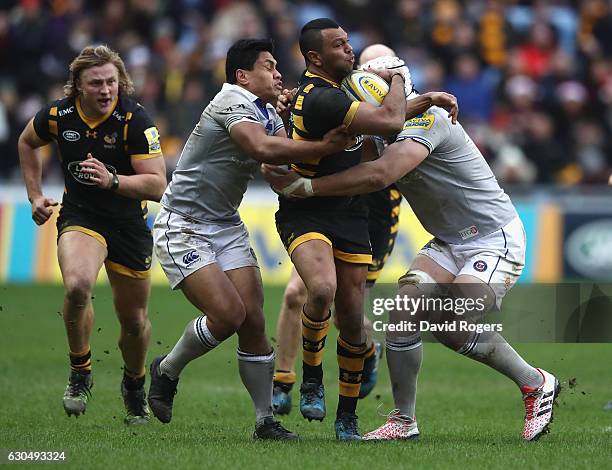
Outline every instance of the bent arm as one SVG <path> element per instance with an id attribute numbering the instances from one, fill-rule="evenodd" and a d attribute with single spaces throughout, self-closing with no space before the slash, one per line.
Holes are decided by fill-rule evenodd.
<path id="1" fill-rule="evenodd" d="M 323 177 L 312 179 L 312 190 L 315 196 L 328 196 L 357 195 L 381 190 L 395 182 L 418 166 L 429 154 L 428 148 L 412 139 L 406 139 L 388 146 L 380 158 L 374 161 L 362 163 L 345 171 Z"/>
<path id="2" fill-rule="evenodd" d="M 430 93 L 426 93 L 418 96 L 413 99 L 407 101 L 406 114 L 406 120 L 411 119 L 423 113 L 429 109 L 433 104 L 433 100 Z"/>
<path id="3" fill-rule="evenodd" d="M 449 111 L 448 117 L 451 118 L 452 123 L 456 125 L 459 108 L 456 97 L 451 94 L 443 92 L 428 92 L 407 101 L 406 116 L 406 120 L 409 120 L 425 112 L 432 106 L 437 106 L 448 109 Z"/>
<path id="4" fill-rule="evenodd" d="M 351 122 L 348 126 L 348 131 L 355 134 L 384 135 L 390 135 L 399 133 L 405 120 L 406 110 L 406 101 L 403 80 L 398 72 L 392 76 L 390 90 L 384 99 L 381 106 L 376 107 L 368 103 L 361 102 Z"/>
<path id="5" fill-rule="evenodd" d="M 166 170 L 165 163 L 162 153 L 157 156 L 152 158 L 144 159 L 131 158 L 131 164 L 135 172 L 135 175 L 118 175 L 119 185 L 116 191 L 120 195 L 131 198 L 143 200 L 159 201 L 166 187 Z"/>
<path id="6" fill-rule="evenodd" d="M 39 197 L 43 197 L 42 188 L 42 171 L 43 165 L 41 156 L 37 154 L 36 149 L 49 143 L 39 137 L 35 131 L 32 118 L 28 123 L 21 134 L 18 141 L 18 151 L 21 170 L 26 187 L 28 198 L 30 202 Z"/>
<path id="7" fill-rule="evenodd" d="M 239 122 L 231 127 L 230 136 L 243 152 L 258 161 L 277 165 L 282 164 L 305 162 L 319 159 L 323 156 L 336 152 L 337 147 L 330 146 L 321 141 L 294 140 L 286 138 L 286 134 L 280 132 L 273 136 L 267 135 L 263 126 L 257 123 Z"/>

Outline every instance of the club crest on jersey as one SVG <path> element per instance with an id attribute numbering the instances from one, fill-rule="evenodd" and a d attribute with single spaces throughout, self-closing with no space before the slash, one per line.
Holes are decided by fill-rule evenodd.
<path id="1" fill-rule="evenodd" d="M 435 121 L 435 116 L 430 113 L 423 113 L 405 122 L 403 128 L 404 130 L 411 129 L 422 129 L 429 130 L 433 125 Z"/>
<path id="2" fill-rule="evenodd" d="M 474 262 L 473 267 L 476 271 L 481 272 L 482 272 L 486 271 L 488 266 L 487 266 L 486 262 L 481 260 L 478 260 Z"/>
<path id="3" fill-rule="evenodd" d="M 84 172 L 80 165 L 83 161 L 74 161 L 69 163 L 67 168 L 69 172 L 76 181 L 82 184 L 95 186 L 97 184 L 91 180 L 92 176 L 90 173 Z M 111 165 L 105 164 L 105 166 L 111 173 L 115 173 L 118 171 Z"/>
<path id="4" fill-rule="evenodd" d="M 191 266 L 195 263 L 200 260 L 200 255 L 195 251 L 197 250 L 191 250 L 191 251 L 184 255 L 182 259 L 185 264 L 186 268 Z"/>
<path id="5" fill-rule="evenodd" d="M 63 138 L 68 141 L 73 142 L 78 141 L 81 137 L 79 132 L 72 130 L 64 130 L 62 134 Z"/>
<path id="6" fill-rule="evenodd" d="M 148 147 L 149 153 L 154 153 L 159 152 L 161 148 L 160 143 L 160 138 L 159 133 L 156 127 L 150 127 L 145 130 L 144 133 L 148 143 Z"/>
<path id="7" fill-rule="evenodd" d="M 108 149 L 113 149 L 115 148 L 115 144 L 117 140 L 117 133 L 115 132 L 109 135 L 105 135 L 103 138 L 104 142 L 104 147 Z"/>

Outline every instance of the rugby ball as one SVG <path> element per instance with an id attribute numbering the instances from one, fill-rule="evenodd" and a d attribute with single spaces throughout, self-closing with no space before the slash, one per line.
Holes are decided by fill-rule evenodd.
<path id="1" fill-rule="evenodd" d="M 376 106 L 380 106 L 384 98 L 389 91 L 389 86 L 387 82 L 379 76 L 370 72 L 356 70 L 351 72 L 341 83 L 341 88 L 348 96 L 351 100 L 356 101 L 366 102 Z"/>

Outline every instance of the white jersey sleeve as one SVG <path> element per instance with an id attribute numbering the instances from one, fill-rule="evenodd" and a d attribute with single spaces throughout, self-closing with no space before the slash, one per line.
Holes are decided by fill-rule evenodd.
<path id="1" fill-rule="evenodd" d="M 211 113 L 212 116 L 218 124 L 230 131 L 235 124 L 242 122 L 252 122 L 261 124 L 261 119 L 254 104 L 246 97 L 242 94 L 235 92 L 226 92 L 219 96 L 214 108 Z"/>
<path id="2" fill-rule="evenodd" d="M 430 154 L 443 142 L 450 136 L 450 121 L 439 113 L 434 112 L 434 108 L 405 122 L 402 130 L 397 137 L 396 142 L 410 138 L 424 145 L 429 149 Z"/>

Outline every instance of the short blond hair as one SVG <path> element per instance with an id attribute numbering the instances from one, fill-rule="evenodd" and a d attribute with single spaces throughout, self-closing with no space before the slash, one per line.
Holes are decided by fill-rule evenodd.
<path id="1" fill-rule="evenodd" d="M 123 61 L 117 52 L 104 45 L 98 46 L 89 46 L 84 48 L 72 62 L 69 67 L 69 77 L 64 87 L 64 94 L 68 97 L 76 97 L 79 93 L 76 83 L 80 80 L 80 76 L 83 71 L 92 67 L 104 65 L 111 62 L 117 68 L 119 76 L 119 91 L 124 94 L 129 95 L 134 93 L 134 86 Z"/>

